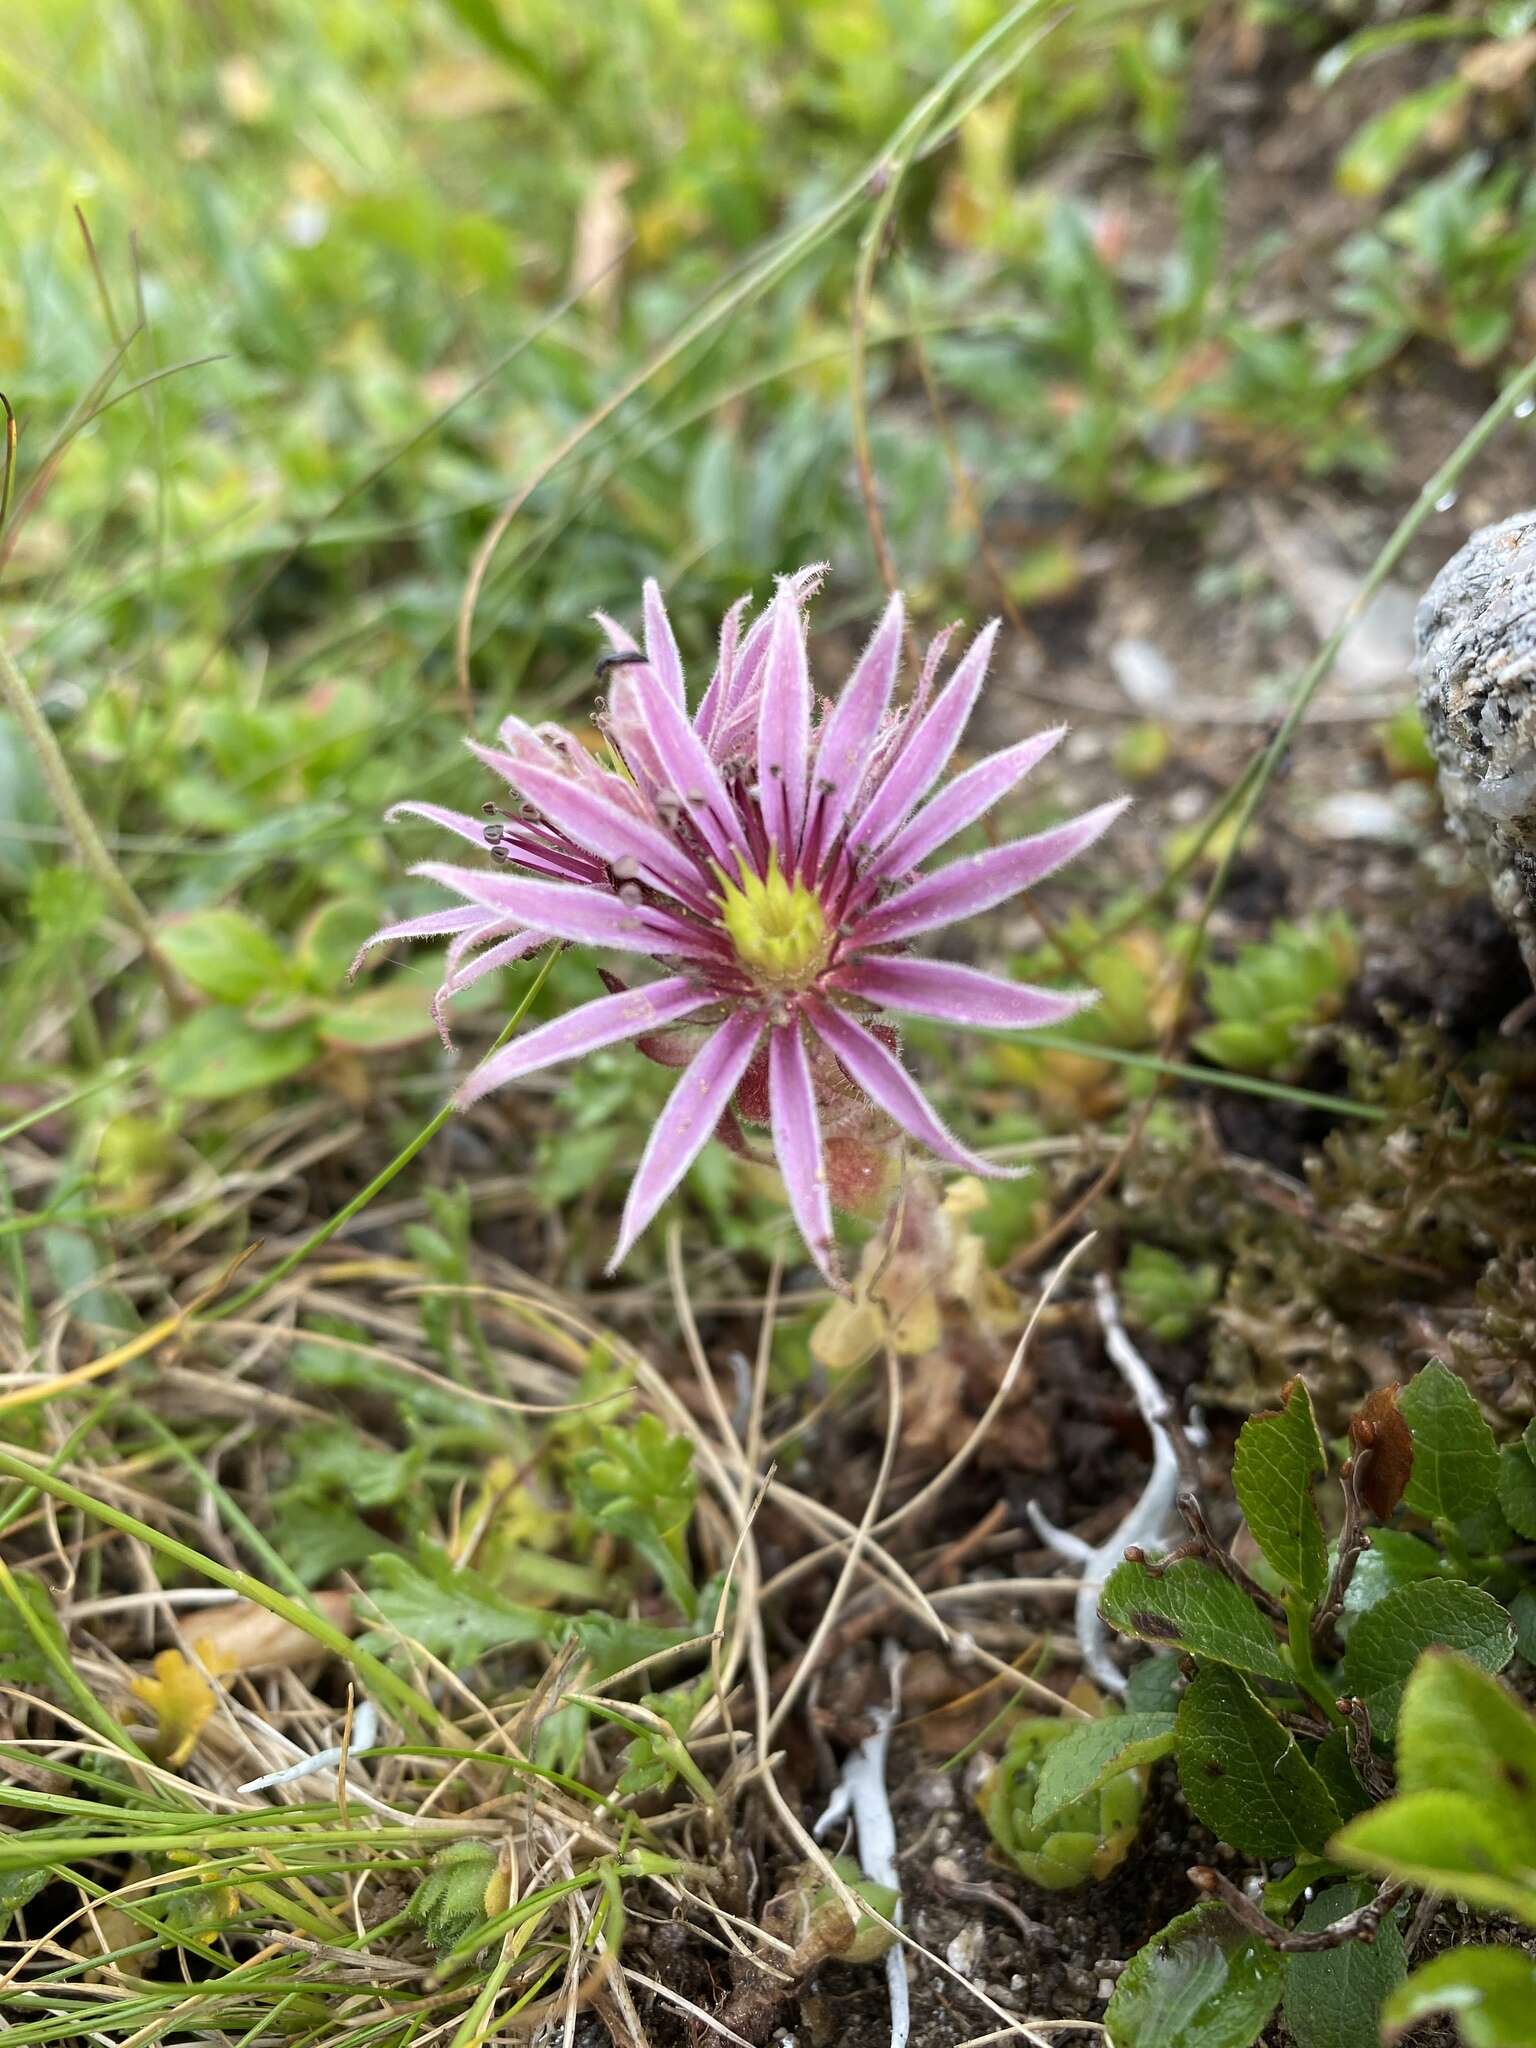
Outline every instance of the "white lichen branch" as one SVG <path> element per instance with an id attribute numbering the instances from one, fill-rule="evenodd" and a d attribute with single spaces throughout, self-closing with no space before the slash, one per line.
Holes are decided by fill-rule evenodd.
<path id="1" fill-rule="evenodd" d="M 818 1841 L 847 1816 L 852 1818 L 861 1870 L 868 1879 L 891 1888 L 898 1895 L 890 1916 L 895 1925 L 901 1922 L 900 1880 L 896 1857 L 896 1832 L 886 1784 L 886 1769 L 891 1733 L 899 1714 L 901 1671 L 905 1655 L 895 1643 L 887 1641 L 882 1654 L 890 1685 L 890 1703 L 872 1711 L 873 1731 L 846 1759 L 841 1780 L 813 1831 Z M 890 2048 L 906 2048 L 910 2027 L 910 2000 L 905 1947 L 896 1941 L 884 1955 L 891 2010 Z"/>
<path id="2" fill-rule="evenodd" d="M 1109 1652 L 1110 1632 L 1097 1611 L 1102 1584 L 1130 1546 L 1161 1547 L 1173 1514 L 1181 1480 L 1181 1458 L 1169 1425 L 1178 1421 L 1172 1403 L 1126 1333 L 1111 1281 L 1101 1273 L 1094 1281 L 1095 1304 L 1108 1355 L 1128 1385 L 1153 1442 L 1153 1466 L 1141 1493 L 1121 1523 L 1099 1545 L 1092 1545 L 1068 1531 L 1055 1527 L 1032 1500 L 1026 1508 L 1037 1534 L 1059 1557 L 1079 1568 L 1079 1584 L 1074 1606 L 1074 1621 L 1084 1669 L 1105 1690 L 1121 1695 L 1127 1682 Z M 1184 1432 L 1191 1444 L 1204 1442 L 1203 1432 L 1193 1423 Z"/>

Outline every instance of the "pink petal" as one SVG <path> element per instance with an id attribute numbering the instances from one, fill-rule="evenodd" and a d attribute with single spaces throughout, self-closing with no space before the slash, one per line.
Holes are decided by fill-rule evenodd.
<path id="1" fill-rule="evenodd" d="M 815 765 L 816 784 L 823 789 L 819 827 L 821 847 L 830 848 L 860 790 L 894 686 L 900 658 L 904 620 L 904 605 L 899 594 L 892 597 L 868 646 L 821 730 Z"/>
<path id="2" fill-rule="evenodd" d="M 744 638 L 735 667 L 734 676 L 718 717 L 715 738 L 717 758 L 726 758 L 727 739 L 732 746 L 748 744 L 757 731 L 756 697 L 774 621 L 774 606 L 771 602 L 758 616 Z M 779 590 L 790 596 L 797 607 L 805 607 L 825 575 L 826 563 L 808 565 L 780 580 Z"/>
<path id="3" fill-rule="evenodd" d="M 685 684 L 680 652 L 655 578 L 647 578 L 643 590 L 643 604 L 645 627 L 645 650 L 649 668 L 679 708 L 685 705 Z"/>
<path id="4" fill-rule="evenodd" d="M 772 1028 L 769 1047 L 769 1075 L 773 1142 L 796 1224 L 818 1267 L 832 1284 L 837 1285 L 831 1211 L 812 1076 L 797 1016 Z"/>
<path id="5" fill-rule="evenodd" d="M 452 1042 L 444 1013 L 447 1002 L 494 970 L 512 964 L 550 942 L 549 935 L 535 931 L 520 931 L 490 946 L 467 966 L 451 969 L 435 991 L 431 1003 L 431 1013 L 445 1047 L 451 1047 Z"/>
<path id="6" fill-rule="evenodd" d="M 684 713 L 644 667 L 626 672 L 633 677 L 637 703 L 645 723 L 646 739 L 656 761 L 662 789 L 682 806 L 715 858 L 729 874 L 736 874 L 736 850 L 747 846 L 734 808 L 714 760 Z"/>
<path id="7" fill-rule="evenodd" d="M 667 786 L 668 778 L 651 735 L 647 700 L 640 684 L 641 673 L 649 677 L 649 670 L 631 666 L 618 671 L 612 683 L 607 720 L 624 761 L 647 800 L 652 801 Z"/>
<path id="8" fill-rule="evenodd" d="M 1130 799 L 1120 799 L 1100 806 L 1060 827 L 954 862 L 926 876 L 857 919 L 852 943 L 860 949 L 889 943 L 975 915 L 1028 888 L 1093 843 L 1123 810 Z"/>
<path id="9" fill-rule="evenodd" d="M 774 618 L 766 657 L 758 723 L 758 771 L 761 807 L 771 843 L 777 848 L 783 871 L 794 873 L 804 819 L 809 746 L 811 689 L 804 635 L 799 610 L 788 587 L 781 585 L 773 603 Z"/>
<path id="10" fill-rule="evenodd" d="M 806 1000 L 805 1010 L 815 1029 L 854 1080 L 895 1123 L 940 1158 L 967 1171 L 988 1177 L 1017 1178 L 1030 1170 L 1026 1167 L 1006 1168 L 984 1160 L 960 1144 L 944 1126 L 897 1056 L 851 1018 L 814 997 Z"/>
<path id="11" fill-rule="evenodd" d="M 679 1019 L 707 1006 L 714 998 L 688 979 L 677 977 L 598 998 L 513 1040 L 510 1044 L 491 1054 L 460 1088 L 456 1102 L 465 1108 L 500 1086 L 538 1070 L 624 1040 Z"/>
<path id="12" fill-rule="evenodd" d="M 748 1066 L 761 1033 L 761 1018 L 739 1010 L 705 1041 L 680 1078 L 654 1127 L 628 1194 L 617 1246 L 606 1270 L 614 1271 L 711 1136 Z"/>
<path id="13" fill-rule="evenodd" d="M 695 728 L 717 761 L 721 758 L 713 743 L 717 723 L 731 693 L 737 658 L 742 619 L 750 601 L 750 595 L 744 595 L 729 608 L 722 621 L 717 662 L 694 721 Z"/>
<path id="14" fill-rule="evenodd" d="M 411 800 L 395 803 L 384 814 L 387 823 L 403 815 L 418 817 L 456 834 L 485 852 L 488 845 L 484 820 L 432 803 Z"/>
<path id="15" fill-rule="evenodd" d="M 901 830 L 877 858 L 873 871 L 892 877 L 904 875 L 983 815 L 1015 786 L 1056 745 L 1067 729 L 1064 725 L 1042 733 L 986 758 L 956 777 Z"/>
<path id="16" fill-rule="evenodd" d="M 895 1010 L 984 1029 L 1019 1030 L 1060 1023 L 1096 1001 L 1096 992 L 1055 992 L 1000 978 L 955 963 L 923 959 L 871 957 L 839 970 L 831 979 L 839 989 Z"/>
<path id="17" fill-rule="evenodd" d="M 850 829 L 850 842 L 856 859 L 875 850 L 891 837 L 941 776 L 959 742 L 984 679 L 986 667 L 997 632 L 995 620 L 974 639 L 947 686 L 902 747 Z"/>
<path id="18" fill-rule="evenodd" d="M 419 865 L 411 872 L 433 880 L 496 913 L 569 941 L 652 955 L 672 953 L 690 957 L 715 958 L 719 945 L 694 935 L 667 914 L 643 907 L 632 908 L 611 892 L 601 888 L 507 876 L 430 861 Z"/>
<path id="19" fill-rule="evenodd" d="M 349 970 L 348 979 L 355 977 L 369 952 L 381 945 L 395 941 L 440 936 L 471 930 L 486 921 L 484 912 L 477 907 L 444 909 L 386 926 L 373 933 L 361 946 Z"/>
<path id="20" fill-rule="evenodd" d="M 578 846 L 610 864 L 633 861 L 653 881 L 697 897 L 703 881 L 696 866 L 673 841 L 606 793 L 531 763 L 517 765 L 517 792 Z"/>
<path id="21" fill-rule="evenodd" d="M 631 633 L 605 612 L 598 610 L 591 615 L 601 628 L 609 641 L 612 651 L 624 653 L 639 651 L 638 645 Z"/>

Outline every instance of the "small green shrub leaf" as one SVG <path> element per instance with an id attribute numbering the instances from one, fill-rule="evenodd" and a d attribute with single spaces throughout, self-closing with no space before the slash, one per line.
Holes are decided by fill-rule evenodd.
<path id="1" fill-rule="evenodd" d="M 1130 1959 L 1105 2012 L 1105 2026 L 1113 2048 L 1253 2048 L 1280 1999 L 1284 1970 L 1280 1956 L 1237 1925 L 1220 1905 L 1206 1901 L 1167 1924 Z"/>
<path id="2" fill-rule="evenodd" d="M 1215 1663 L 1202 1669 L 1187 1689 L 1177 1716 L 1179 1780 L 1191 1809 L 1223 1840 L 1256 1856 L 1279 1856 L 1319 1850 L 1339 1825 L 1340 1814 L 1325 1784 L 1293 1739 L 1237 1672 Z"/>
<path id="3" fill-rule="evenodd" d="M 1408 1677 L 1422 1652 L 1437 1645 L 1459 1650 L 1485 1671 L 1502 1671 L 1513 1653 L 1514 1637 L 1507 1613 L 1492 1596 L 1457 1579 L 1424 1580 L 1397 1589 L 1359 1619 L 1349 1635 L 1343 1666 L 1345 1689 L 1366 1701 L 1378 1737 L 1392 1733 Z"/>
<path id="4" fill-rule="evenodd" d="M 194 911 L 165 924 L 158 935 L 159 948 L 190 986 L 222 1003 L 243 1004 L 289 980 L 287 963 L 267 931 L 253 919 L 234 909 L 210 908 Z"/>
<path id="5" fill-rule="evenodd" d="M 1360 1555 L 1344 1596 L 1344 1614 L 1352 1618 L 1364 1613 L 1401 1586 L 1441 1575 L 1440 1554 L 1419 1538 L 1398 1530 L 1378 1529 L 1371 1532 L 1369 1547 Z"/>
<path id="6" fill-rule="evenodd" d="M 1042 1765 L 1033 1808 L 1034 1824 L 1042 1826 L 1067 1806 L 1099 1789 L 1109 1778 L 1125 1770 L 1152 1763 L 1173 1751 L 1175 1716 L 1170 1713 L 1124 1713 L 1073 1726 L 1067 1735 L 1049 1750 Z"/>
<path id="7" fill-rule="evenodd" d="M 1398 1405 L 1414 1439 L 1414 1464 L 1403 1502 L 1411 1511 L 1429 1518 L 1459 1523 L 1492 1501 L 1498 1487 L 1499 1457 L 1493 1434 L 1465 1383 L 1439 1360 L 1432 1360 L 1405 1386 Z"/>
<path id="8" fill-rule="evenodd" d="M 1296 2048 L 1357 2048 L 1376 2039 L 1382 2003 L 1404 1977 L 1406 1966 L 1402 1934 L 1390 1914 L 1383 1921 L 1372 1944 L 1349 1940 L 1332 1949 L 1294 1955 L 1286 1962 L 1283 2011 Z M 1370 1899 L 1370 1886 L 1344 1884 L 1327 1888 L 1307 1904 L 1298 1923 L 1302 1931 L 1320 1931 Z"/>
<path id="9" fill-rule="evenodd" d="M 1329 1853 L 1342 1863 L 1446 1893 L 1470 1905 L 1507 1912 L 1536 1925 L 1536 1885 L 1497 1804 L 1488 1797 L 1454 1792 L 1429 1791 L 1399 1795 L 1349 1821 L 1330 1842 Z"/>
<path id="10" fill-rule="evenodd" d="M 1399 1792 L 1450 1791 L 1492 1802 L 1532 1868 L 1536 1870 L 1536 1720 L 1499 1681 L 1477 1665 L 1455 1654 L 1430 1652 L 1418 1661 L 1404 1690 L 1397 1735 L 1397 1776 Z"/>
<path id="11" fill-rule="evenodd" d="M 1146 1564 L 1123 1562 L 1109 1575 L 1100 1597 L 1100 1611 L 1109 1624 L 1129 1636 L 1211 1658 L 1261 1677 L 1284 1681 L 1289 1675 L 1271 1629 L 1249 1598 L 1219 1570 L 1198 1560 L 1186 1558 L 1155 1574 Z"/>
<path id="12" fill-rule="evenodd" d="M 1528 1540 L 1536 1539 L 1536 1463 L 1523 1443 L 1505 1447 L 1500 1454 L 1498 1485 L 1498 1503 L 1512 1530 Z"/>
<path id="13" fill-rule="evenodd" d="M 1238 1500 L 1259 1549 L 1283 1582 L 1314 1602 L 1327 1582 L 1327 1543 L 1312 1493 L 1312 1481 L 1326 1470 L 1324 1451 L 1306 1386 L 1297 1378 L 1286 1385 L 1281 1410 L 1252 1417 L 1240 1431 L 1234 1459 L 1234 1484 Z"/>
<path id="14" fill-rule="evenodd" d="M 1184 1687 L 1179 1658 L 1170 1652 L 1147 1658 L 1131 1670 L 1123 1699 L 1127 1712 L 1139 1714 L 1175 1714 Z"/>
<path id="15" fill-rule="evenodd" d="M 1464 2048 L 1536 2048 L 1536 1961 L 1514 1946 L 1464 1947 L 1446 1951 L 1414 1971 L 1391 1995 L 1383 2010 L 1384 2040 L 1391 2043 L 1420 2020 L 1443 2011 L 1454 2014 Z"/>

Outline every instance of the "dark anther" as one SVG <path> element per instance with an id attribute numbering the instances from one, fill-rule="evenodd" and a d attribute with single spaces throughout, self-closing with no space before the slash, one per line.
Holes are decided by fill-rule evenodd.
<path id="1" fill-rule="evenodd" d="M 490 858 L 495 862 L 504 863 L 511 859 L 511 849 L 504 844 L 492 844 L 489 849 Z"/>
<path id="2" fill-rule="evenodd" d="M 644 665 L 647 658 L 644 653 L 638 650 L 611 652 L 599 658 L 595 665 L 594 674 L 601 681 L 612 668 L 630 665 Z"/>
<path id="3" fill-rule="evenodd" d="M 504 836 L 504 828 L 499 822 L 486 825 L 483 829 L 483 835 L 488 845 L 494 847 L 499 845 Z"/>

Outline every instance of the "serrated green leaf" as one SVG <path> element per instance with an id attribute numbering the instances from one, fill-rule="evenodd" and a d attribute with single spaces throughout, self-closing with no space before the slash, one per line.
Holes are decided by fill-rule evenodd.
<path id="1" fill-rule="evenodd" d="M 396 1631 L 459 1672 L 493 1651 L 515 1645 L 556 1640 L 569 1624 L 561 1617 L 506 1599 L 470 1567 L 455 1568 L 444 1552 L 428 1544 L 413 1558 L 385 1555 L 374 1560 L 368 1572 L 368 1588 L 373 1604 Z M 368 1639 L 376 1651 L 388 1650 L 394 1637 L 375 1635 Z"/>
<path id="2" fill-rule="evenodd" d="M 1536 1539 L 1536 1464 L 1523 1444 L 1504 1447 L 1500 1454 L 1498 1485 L 1498 1504 L 1512 1530 L 1528 1540 Z"/>
<path id="3" fill-rule="evenodd" d="M 229 908 L 211 908 L 190 912 L 163 925 L 158 934 L 159 949 L 194 989 L 223 1003 L 242 1004 L 290 979 L 286 960 L 264 928 L 245 913 Z"/>
<path id="4" fill-rule="evenodd" d="M 1166 1653 L 1150 1657 L 1135 1666 L 1129 1675 L 1124 1698 L 1126 1710 L 1132 1713 L 1176 1713 L 1184 1684 L 1178 1655 Z"/>
<path id="5" fill-rule="evenodd" d="M 1370 1533 L 1369 1546 L 1358 1559 L 1344 1596 L 1344 1614 L 1352 1619 L 1374 1607 L 1399 1587 L 1442 1574 L 1440 1554 L 1421 1539 L 1400 1531 L 1377 1528 Z"/>
<path id="6" fill-rule="evenodd" d="M 1105 1620 L 1124 1634 L 1214 1659 L 1255 1675 L 1282 1681 L 1290 1677 L 1270 1626 L 1248 1597 L 1220 1571 L 1198 1560 L 1185 1558 L 1156 1574 L 1145 1564 L 1124 1562 L 1116 1567 L 1104 1584 L 1099 1605 Z"/>
<path id="7" fill-rule="evenodd" d="M 1536 1961 L 1514 1946 L 1465 1947 L 1444 1952 L 1414 1971 L 1391 1996 L 1383 2009 L 1384 2039 L 1390 2043 L 1420 2020 L 1444 2011 L 1454 2016 L 1464 2048 L 1536 2048 Z"/>
<path id="8" fill-rule="evenodd" d="M 1239 1926 L 1217 1903 L 1205 1902 L 1173 1920 L 1131 1957 L 1115 1988 L 1103 2021 L 1113 2048 L 1253 2048 L 1279 2001 L 1283 1983 L 1282 1958 Z"/>
<path id="9" fill-rule="evenodd" d="M 1342 1863 L 1446 1893 L 1466 1903 L 1512 1913 L 1536 1926 L 1536 1883 L 1492 1801 L 1462 1793 L 1430 1791 L 1397 1796 L 1349 1821 L 1332 1839 L 1328 1852 Z"/>
<path id="10" fill-rule="evenodd" d="M 54 1669 L 38 1638 L 39 1632 L 62 1660 L 68 1658 L 67 1642 L 45 1585 L 30 1572 L 18 1571 L 10 1575 L 10 1587 L 25 1607 L 25 1616 L 11 1590 L 0 1588 L 0 1682 L 23 1687 L 46 1687 L 54 1677 Z"/>
<path id="11" fill-rule="evenodd" d="M 1372 1944 L 1349 1940 L 1332 1949 L 1289 1956 L 1286 1967 L 1282 2011 L 1297 2048 L 1359 2048 L 1376 2040 L 1382 2004 L 1405 1975 L 1406 1963 L 1402 1934 L 1390 1914 L 1384 1919 Z M 1298 1923 L 1303 1931 L 1319 1931 L 1366 1902 L 1372 1893 L 1369 1886 L 1344 1884 L 1330 1887 L 1308 1902 Z"/>
<path id="12" fill-rule="evenodd" d="M 1215 1663 L 1200 1670 L 1185 1694 L 1178 1713 L 1177 1748 L 1180 1782 L 1191 1809 L 1218 1837 L 1255 1856 L 1279 1856 L 1319 1850 L 1339 1825 L 1339 1812 L 1323 1781 L 1294 1740 L 1237 1672 Z"/>
<path id="13" fill-rule="evenodd" d="M 1514 1637 L 1507 1613 L 1492 1596 L 1457 1579 L 1423 1580 L 1398 1589 L 1360 1618 L 1350 1633 L 1343 1662 L 1344 1688 L 1366 1701 L 1376 1735 L 1385 1737 L 1394 1729 L 1405 1686 L 1421 1652 L 1437 1645 L 1459 1650 L 1487 1672 L 1502 1670 L 1513 1653 Z"/>
<path id="14" fill-rule="evenodd" d="M 1404 1387 L 1398 1407 L 1413 1436 L 1414 1460 L 1403 1504 L 1416 1514 L 1458 1523 L 1493 1500 L 1498 1485 L 1498 1450 L 1491 1430 L 1465 1383 L 1439 1360 L 1432 1360 Z"/>
<path id="15" fill-rule="evenodd" d="M 1405 1794 L 1428 1791 L 1456 1792 L 1493 1803 L 1525 1861 L 1536 1871 L 1536 1717 L 1532 1716 L 1498 1680 L 1473 1663 L 1449 1652 L 1432 1652 L 1419 1659 L 1405 1689 L 1399 1715 L 1396 1756 L 1398 1792 Z"/>
<path id="16" fill-rule="evenodd" d="M 1312 1493 L 1312 1481 L 1326 1471 L 1325 1455 L 1306 1386 L 1298 1379 L 1287 1384 L 1281 1410 L 1252 1417 L 1239 1433 L 1234 1459 L 1233 1478 L 1238 1501 L 1260 1551 L 1282 1581 L 1312 1603 L 1327 1585 L 1327 1543 Z"/>
<path id="17" fill-rule="evenodd" d="M 1349 1818 L 1372 1803 L 1349 1758 L 1349 1737 L 1344 1729 L 1334 1728 L 1312 1749 L 1311 1762 L 1326 1786 L 1341 1817 Z"/>
<path id="18" fill-rule="evenodd" d="M 1173 1751 L 1175 1719 L 1171 1713 L 1124 1713 L 1073 1726 L 1048 1752 L 1042 1765 L 1033 1806 L 1033 1824 L 1043 1826 L 1065 1807 L 1095 1791 L 1111 1777 L 1123 1771 L 1154 1762 Z"/>

